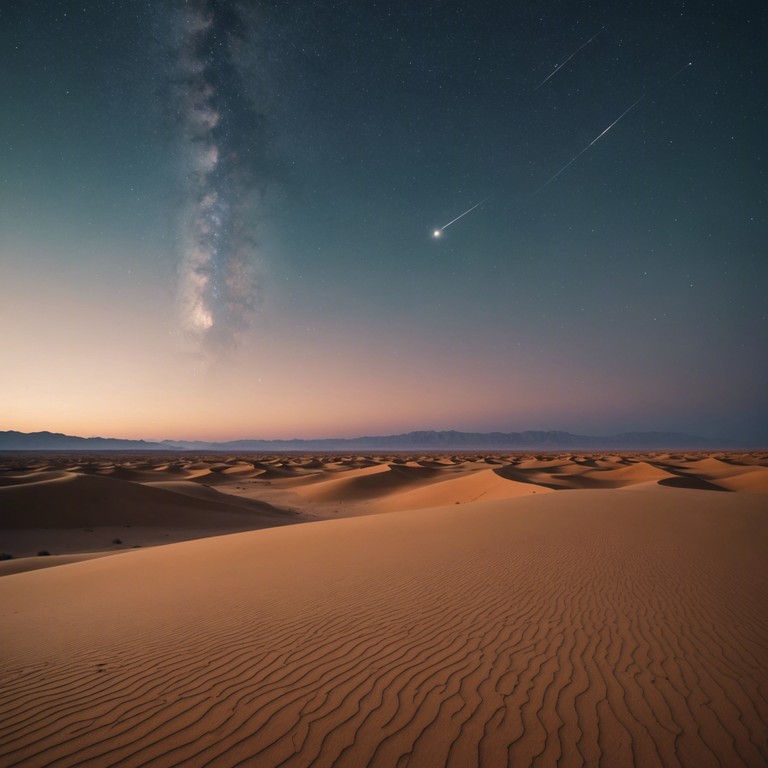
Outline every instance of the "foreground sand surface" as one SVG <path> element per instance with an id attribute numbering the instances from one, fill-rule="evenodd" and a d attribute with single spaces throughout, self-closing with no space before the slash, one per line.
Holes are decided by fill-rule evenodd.
<path id="1" fill-rule="evenodd" d="M 530 766 L 763 766 L 768 764 L 768 508 L 765 455 L 655 455 L 641 456 L 281 457 L 195 461 L 72 459 L 9 460 L 0 475 L 4 538 L 29 546 L 35 534 L 74 545 L 92 542 L 97 532 L 126 531 L 201 531 L 209 538 L 135 549 L 81 560 L 74 549 L 47 557 L 13 558 L 18 570 L 0 578 L 0 764 L 11 766 L 237 766 Z M 72 495 L 60 508 L 48 503 L 83 479 L 100 481 L 98 502 L 88 507 L 89 494 Z M 60 554 L 66 564 L 19 572 L 18 561 L 51 561 Z M 137 495 L 110 506 L 103 483 Z M 259 530 L 217 536 L 244 523 L 243 516 Z M 182 497 L 192 500 L 186 529 Z"/>

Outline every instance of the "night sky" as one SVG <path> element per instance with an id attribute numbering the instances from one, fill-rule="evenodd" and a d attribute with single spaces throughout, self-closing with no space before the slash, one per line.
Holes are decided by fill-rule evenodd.
<path id="1" fill-rule="evenodd" d="M 396 433 L 416 429 L 502 430 L 559 429 L 588 434 L 664 430 L 768 443 L 768 244 L 767 208 L 768 64 L 766 10 L 760 3 L 609 2 L 203 2 L 5 0 L 0 7 L 0 286 L 2 429 L 168 439 L 284 438 Z M 433 237 L 433 232 L 486 198 L 485 202 Z"/>

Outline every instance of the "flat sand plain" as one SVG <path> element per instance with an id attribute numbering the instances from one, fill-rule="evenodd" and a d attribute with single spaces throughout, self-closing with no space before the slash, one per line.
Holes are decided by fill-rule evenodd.
<path id="1" fill-rule="evenodd" d="M 0 459 L 0 550 L 15 556 L 0 564 L 0 765 L 29 766 L 766 766 L 768 757 L 768 454 L 655 454 L 275 456 L 37 456 Z"/>

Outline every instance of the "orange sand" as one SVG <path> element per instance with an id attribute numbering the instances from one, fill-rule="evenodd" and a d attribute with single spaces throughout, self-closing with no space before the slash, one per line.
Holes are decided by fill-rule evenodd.
<path id="1" fill-rule="evenodd" d="M 143 532 L 203 530 L 207 538 L 86 559 L 0 577 L 0 764 L 26 766 L 507 766 L 765 766 L 768 760 L 768 582 L 765 561 L 768 507 L 764 456 L 654 456 L 474 457 L 268 458 L 247 466 L 232 458 L 210 462 L 126 461 L 111 470 L 94 459 L 63 467 L 53 459 L 0 472 L 3 538 L 23 532 L 92 541 L 80 527 L 86 514 L 96 530 L 136 524 Z M 256 525 L 307 519 L 313 514 L 337 519 L 218 536 L 239 516 L 250 515 Z M 122 500 L 103 506 L 108 481 Z M 277 500 L 293 502 L 293 513 L 281 510 Z"/>

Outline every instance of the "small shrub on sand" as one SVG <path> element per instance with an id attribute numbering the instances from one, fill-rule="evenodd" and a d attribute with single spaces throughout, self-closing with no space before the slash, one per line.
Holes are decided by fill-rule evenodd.
<path id="1" fill-rule="evenodd" d="M 51 553 L 47 550 L 41 550 L 37 552 L 38 556 L 50 556 Z"/>
<path id="2" fill-rule="evenodd" d="M 8 560 L 13 559 L 13 555 L 8 553 L 0 553 L 0 561 L 4 561 Z"/>
<path id="3" fill-rule="evenodd" d="M 115 544 L 122 544 L 123 542 L 121 538 L 115 537 L 117 538 L 112 539 L 112 543 Z"/>

